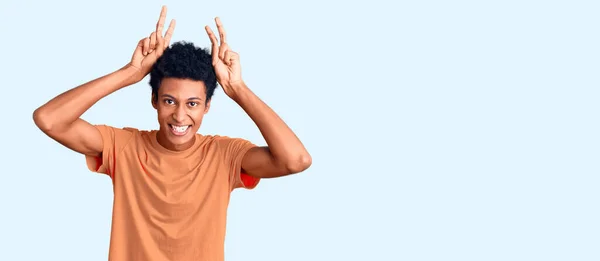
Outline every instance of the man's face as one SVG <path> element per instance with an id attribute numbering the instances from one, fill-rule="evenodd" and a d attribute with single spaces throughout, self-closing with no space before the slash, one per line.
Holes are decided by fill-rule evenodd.
<path id="1" fill-rule="evenodd" d="M 164 78 L 158 90 L 156 102 L 153 101 L 153 106 L 157 111 L 158 120 L 160 127 L 157 137 L 158 142 L 164 147 L 171 150 L 183 150 L 192 146 L 195 140 L 195 136 L 201 124 L 203 117 L 208 111 L 211 103 L 206 103 L 206 90 L 203 82 L 186 79 Z"/>

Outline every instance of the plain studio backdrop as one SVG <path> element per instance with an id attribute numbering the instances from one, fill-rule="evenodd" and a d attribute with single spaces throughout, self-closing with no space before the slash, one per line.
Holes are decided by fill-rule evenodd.
<path id="1" fill-rule="evenodd" d="M 213 17 L 221 16 L 232 48 L 240 53 L 243 76 L 249 86 L 293 128 L 312 154 L 313 166 L 302 174 L 264 181 L 253 191 L 235 190 L 230 203 L 226 244 L 226 260 L 486 260 L 600 260 L 599 164 L 600 154 L 599 124 L 600 18 L 598 1 L 261 1 L 3 1 L 0 7 L 2 110 L 4 116 L 0 190 L 0 260 L 107 260 L 113 199 L 110 177 L 89 172 L 82 157 L 45 136 L 32 122 L 33 110 L 60 93 L 126 65 L 139 39 L 152 33 L 163 3 L 169 7 L 167 19 L 178 19 L 172 42 L 186 40 L 207 48 L 211 44 L 203 28 L 207 24 L 216 30 Z M 150 105 L 149 77 L 100 101 L 82 117 L 92 123 L 143 129 L 157 129 L 156 113 Z M 200 132 L 246 138 L 260 145 L 266 144 L 250 118 L 218 88 Z"/>

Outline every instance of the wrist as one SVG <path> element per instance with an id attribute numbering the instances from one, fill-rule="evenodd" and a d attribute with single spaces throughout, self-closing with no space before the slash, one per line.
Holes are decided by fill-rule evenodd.
<path id="1" fill-rule="evenodd" d="M 237 81 L 239 82 L 232 83 L 228 85 L 227 89 L 230 90 L 231 95 L 229 95 L 231 99 L 232 99 L 237 102 L 239 102 L 239 99 L 243 97 L 249 90 L 249 89 L 246 84 L 242 81 Z"/>
<path id="2" fill-rule="evenodd" d="M 120 80 L 116 80 L 120 83 L 119 89 L 136 83 L 140 81 L 139 76 L 139 70 L 134 66 L 130 64 L 128 64 L 113 72 L 112 74 Z"/>
<path id="3" fill-rule="evenodd" d="M 136 66 L 131 64 L 132 63 L 128 63 L 127 65 L 123 67 L 119 70 L 124 77 L 126 78 L 125 82 L 129 85 L 134 84 L 142 80 L 145 76 L 141 69 Z"/>

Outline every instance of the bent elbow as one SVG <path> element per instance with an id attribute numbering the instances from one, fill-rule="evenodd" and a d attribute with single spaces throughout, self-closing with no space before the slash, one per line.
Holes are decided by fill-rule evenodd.
<path id="1" fill-rule="evenodd" d="M 33 113 L 33 118 L 34 122 L 38 128 L 44 132 L 48 132 L 51 131 L 52 127 L 52 123 L 49 119 L 44 110 L 40 108 L 37 108 Z"/>
<path id="2" fill-rule="evenodd" d="M 309 168 L 312 164 L 312 157 L 307 153 L 300 156 L 290 164 L 287 164 L 286 167 L 288 171 L 289 174 L 294 174 L 302 172 Z"/>

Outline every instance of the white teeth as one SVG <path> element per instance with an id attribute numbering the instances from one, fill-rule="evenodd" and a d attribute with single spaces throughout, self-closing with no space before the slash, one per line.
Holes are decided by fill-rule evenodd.
<path id="1" fill-rule="evenodd" d="M 177 132 L 182 133 L 186 131 L 189 126 L 179 126 L 171 125 L 171 128 Z"/>

